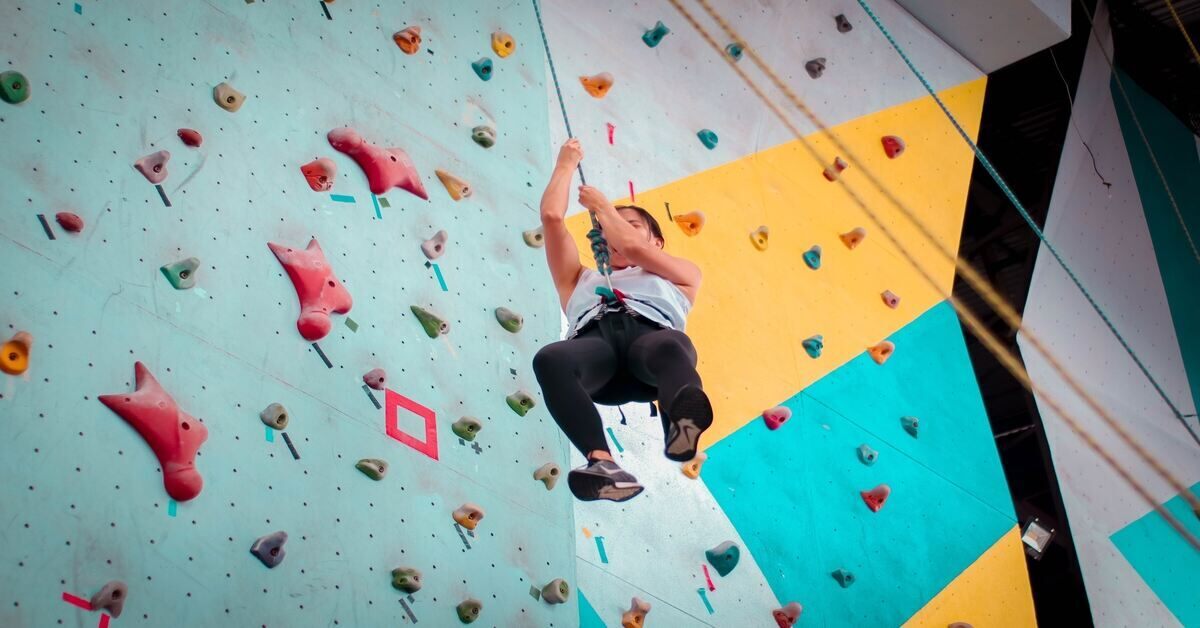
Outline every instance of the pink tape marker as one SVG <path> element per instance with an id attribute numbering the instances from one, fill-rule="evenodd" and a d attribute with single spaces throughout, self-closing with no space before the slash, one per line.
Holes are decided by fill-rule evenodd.
<path id="1" fill-rule="evenodd" d="M 78 607 L 84 610 L 90 611 L 93 610 L 91 603 L 87 600 L 63 591 L 62 596 L 63 601 Z"/>
<path id="2" fill-rule="evenodd" d="M 715 586 L 711 578 L 708 570 L 706 565 L 702 565 L 703 570 L 707 585 L 709 591 L 715 591 Z"/>
<path id="3" fill-rule="evenodd" d="M 634 190 L 634 186 L 631 180 L 629 181 L 630 203 L 636 203 L 636 200 Z"/>
<path id="4" fill-rule="evenodd" d="M 608 143 L 612 146 L 614 143 L 614 134 L 615 126 L 611 123 L 606 123 L 608 138 Z"/>

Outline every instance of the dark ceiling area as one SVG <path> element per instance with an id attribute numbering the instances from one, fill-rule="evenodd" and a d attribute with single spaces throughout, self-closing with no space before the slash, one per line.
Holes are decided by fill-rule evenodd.
<path id="1" fill-rule="evenodd" d="M 1071 109 L 1085 52 L 1091 37 L 1090 15 L 1094 15 L 1096 0 L 1072 0 L 1072 36 L 1066 41 L 993 73 L 989 79 L 977 143 L 1040 226 L 1044 224 L 1064 142 L 1080 140 L 1073 130 L 1068 136 Z M 1027 559 L 1039 625 L 1085 626 L 1093 624 L 1070 530 L 1037 407 L 1031 395 L 964 329 L 971 358 L 993 429 L 1018 518 L 1022 525 L 1036 516 L 1046 528 L 1055 528 L 1053 541 L 1039 559 Z M 1163 0 L 1112 0 L 1108 2 L 1115 50 L 1115 64 L 1195 131 L 1200 133 L 1200 67 Z M 1009 302 L 1023 312 L 1040 241 L 977 161 L 971 178 L 959 256 L 979 269 Z M 953 291 L 1016 355 L 1021 355 L 1013 332 L 959 277 Z M 1189 33 L 1200 33 L 1200 0 L 1172 0 Z"/>

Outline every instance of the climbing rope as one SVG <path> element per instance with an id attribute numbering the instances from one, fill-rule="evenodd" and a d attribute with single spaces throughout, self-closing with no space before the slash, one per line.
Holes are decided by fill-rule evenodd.
<path id="1" fill-rule="evenodd" d="M 1125 351 L 1134 362 L 1175 416 L 1200 444 L 1200 440 L 1185 419 L 1185 415 L 1169 397 L 1163 388 L 1150 372 L 1148 368 L 1117 329 L 1109 317 L 1027 211 L 1015 194 L 990 161 L 950 111 L 924 76 L 915 66 L 907 54 L 880 20 L 865 0 L 856 0 L 936 103 L 963 139 L 973 151 L 977 159 L 1011 203 L 1076 286 Z M 1151 151 L 1151 158 L 1167 191 L 1168 196 L 1198 262 L 1200 258 L 1177 205 L 1156 160 Z"/>
<path id="2" fill-rule="evenodd" d="M 1200 64 L 1200 53 L 1186 29 L 1171 0 L 1164 0 L 1173 19 L 1187 43 L 1192 53 L 1195 60 Z M 1089 15 L 1089 21 L 1091 21 L 1091 16 Z M 1084 7 L 1086 14 L 1086 5 Z"/>
<path id="3" fill-rule="evenodd" d="M 969 330 L 1027 390 L 1039 396 L 1064 423 L 1186 541 L 1200 552 L 1200 542 L 1175 516 L 1160 505 L 1148 489 L 1125 468 L 1049 391 L 1034 383 L 1018 358 L 967 308 L 930 273 L 897 238 L 878 215 L 844 179 L 840 179 L 848 195 L 927 283 L 953 307 Z M 958 258 L 934 236 L 926 224 L 879 181 L 828 127 L 822 123 L 778 76 L 711 6 L 706 0 L 697 0 L 708 13 L 772 81 L 831 141 L 916 227 L 935 249 L 951 260 L 964 278 L 1015 328 L 1020 330 L 1020 322 L 1014 310 L 970 264 Z M 1161 477 L 1165 480 L 1200 514 L 1200 500 L 1155 458 L 1080 385 L 1034 335 L 1025 330 L 1031 343 L 1072 389 Z M 668 0 L 671 4 L 792 133 L 806 151 L 821 164 L 826 162 L 807 139 L 783 112 L 734 61 L 727 56 L 713 37 L 678 0 Z"/>
<path id="4" fill-rule="evenodd" d="M 606 278 L 608 291 L 603 293 L 601 288 L 597 288 L 597 292 L 608 302 L 618 300 L 617 294 L 612 285 L 610 255 L 608 246 L 603 234 L 602 229 L 595 215 L 589 211 L 592 228 L 587 235 L 598 272 Z M 553 61 L 540 9 L 538 0 L 532 0 L 548 63 L 568 137 L 574 137 L 570 125 L 560 84 Z M 587 185 L 581 162 L 578 167 L 581 183 Z"/>

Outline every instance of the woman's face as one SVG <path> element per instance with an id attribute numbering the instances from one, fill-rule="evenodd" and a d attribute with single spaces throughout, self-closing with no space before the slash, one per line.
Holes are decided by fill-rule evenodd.
<path id="1" fill-rule="evenodd" d="M 661 249 L 664 243 L 661 239 L 654 237 L 652 232 L 649 226 L 638 211 L 631 209 L 618 209 L 618 213 L 634 228 L 644 237 L 646 242 Z M 632 265 L 630 261 L 616 248 L 610 245 L 610 261 L 613 268 L 618 269 L 624 268 Z"/>

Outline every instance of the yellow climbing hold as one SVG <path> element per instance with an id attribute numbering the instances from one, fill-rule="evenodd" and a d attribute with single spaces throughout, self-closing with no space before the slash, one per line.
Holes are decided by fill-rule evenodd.
<path id="1" fill-rule="evenodd" d="M 705 224 L 706 219 L 703 212 L 698 211 L 674 216 L 674 221 L 687 236 L 694 236 L 698 235 Z"/>
<path id="2" fill-rule="evenodd" d="M 699 477 L 703 463 L 707 460 L 707 454 L 703 452 L 698 452 L 694 458 L 690 461 L 683 463 L 681 469 L 683 474 L 690 479 L 696 479 Z"/>
<path id="3" fill-rule="evenodd" d="M 0 370 L 11 375 L 20 375 L 28 369 L 32 342 L 32 335 L 23 331 L 17 333 L 7 342 L 0 346 Z"/>
<path id="4" fill-rule="evenodd" d="M 751 241 L 755 248 L 761 251 L 767 250 L 768 244 L 768 229 L 765 225 L 761 226 L 750 234 Z"/>
<path id="5" fill-rule="evenodd" d="M 491 41 L 492 48 L 499 57 L 505 58 L 513 53 L 516 47 L 516 43 L 513 37 L 507 33 L 502 31 L 498 31 L 492 34 Z"/>

